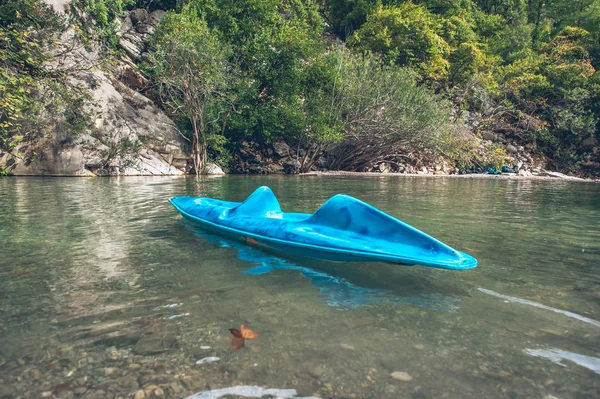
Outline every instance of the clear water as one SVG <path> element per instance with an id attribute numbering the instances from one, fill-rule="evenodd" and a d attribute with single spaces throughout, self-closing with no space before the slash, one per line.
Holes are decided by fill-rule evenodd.
<path id="1" fill-rule="evenodd" d="M 139 397 L 221 397 L 226 394 L 271 395 L 282 397 L 363 398 L 598 398 L 600 389 L 600 185 L 580 183 L 433 178 L 229 177 L 212 179 L 176 178 L 127 178 L 116 179 L 0 178 L 0 397 L 114 398 Z M 183 220 L 167 201 L 168 197 L 189 194 L 241 201 L 259 185 L 270 185 L 287 211 L 312 212 L 330 196 L 341 192 L 353 195 L 478 258 L 479 268 L 460 272 L 372 263 L 354 264 L 329 263 L 268 253 L 211 235 Z M 230 345 L 229 328 L 239 328 L 243 323 L 261 334 L 237 352 Z M 195 363 L 203 358 L 219 358 L 214 362 Z M 261 388 L 230 388 L 245 385 Z"/>

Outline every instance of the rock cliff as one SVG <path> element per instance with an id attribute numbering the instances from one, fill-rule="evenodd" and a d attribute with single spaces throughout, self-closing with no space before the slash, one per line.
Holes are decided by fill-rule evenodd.
<path id="1" fill-rule="evenodd" d="M 159 10 L 149 14 L 144 10 L 134 10 L 122 20 L 120 43 L 126 54 L 110 63 L 103 62 L 98 50 L 89 51 L 81 48 L 53 61 L 65 65 L 76 65 L 78 72 L 71 75 L 74 81 L 89 88 L 89 112 L 94 125 L 78 137 L 64 137 L 59 123 L 52 134 L 35 144 L 38 155 L 32 163 L 17 162 L 12 166 L 11 174 L 19 175 L 93 176 L 98 175 L 179 175 L 189 171 L 186 143 L 171 120 L 149 99 L 138 92 L 144 81 L 135 63 L 142 53 L 144 42 L 165 13 Z M 58 12 L 65 12 L 68 3 L 63 0 L 45 0 Z M 11 159 L 6 155 L 0 158 L 0 166 L 6 165 Z M 73 31 L 64 33 L 64 41 L 73 40 Z"/>

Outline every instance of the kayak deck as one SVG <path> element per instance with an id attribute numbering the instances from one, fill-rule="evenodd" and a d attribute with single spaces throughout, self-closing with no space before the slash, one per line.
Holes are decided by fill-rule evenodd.
<path id="1" fill-rule="evenodd" d="M 456 250 L 409 225 L 355 198 L 340 194 L 331 198 L 313 214 L 291 213 L 283 212 L 273 192 L 267 187 L 260 187 L 242 203 L 199 197 L 174 197 L 169 200 L 183 216 L 209 228 L 246 241 L 309 256 L 332 260 L 351 261 L 382 261 L 409 265 L 418 264 L 440 268 L 460 270 L 476 267 L 477 261 L 469 255 Z"/>

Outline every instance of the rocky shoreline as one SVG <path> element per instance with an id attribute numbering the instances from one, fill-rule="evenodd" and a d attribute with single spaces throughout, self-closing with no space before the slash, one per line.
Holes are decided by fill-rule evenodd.
<path id="1" fill-rule="evenodd" d="M 544 171 L 534 174 L 530 174 L 526 175 L 514 173 L 490 174 L 475 173 L 471 174 L 453 174 L 409 173 L 359 172 L 337 171 L 329 171 L 325 172 L 311 172 L 299 174 L 299 176 L 339 177 L 341 176 L 358 177 L 415 177 L 438 178 L 456 178 L 479 179 L 517 180 L 555 181 L 567 181 L 588 182 L 599 183 L 600 179 L 593 179 L 570 176 L 557 172 Z"/>

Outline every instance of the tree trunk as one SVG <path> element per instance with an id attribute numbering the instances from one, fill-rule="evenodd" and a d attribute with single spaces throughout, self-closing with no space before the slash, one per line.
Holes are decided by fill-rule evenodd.
<path id="1" fill-rule="evenodd" d="M 204 169 L 207 159 L 207 142 L 205 132 L 205 126 L 204 119 L 203 108 L 201 108 L 199 118 L 199 128 L 200 134 L 199 138 L 202 142 L 199 145 L 199 156 L 200 168 Z"/>
<path id="2" fill-rule="evenodd" d="M 202 164 L 201 161 L 200 149 L 198 125 L 198 121 L 195 115 L 192 119 L 193 133 L 192 148 L 194 167 L 194 171 L 196 176 L 200 175 L 200 169 Z"/>

